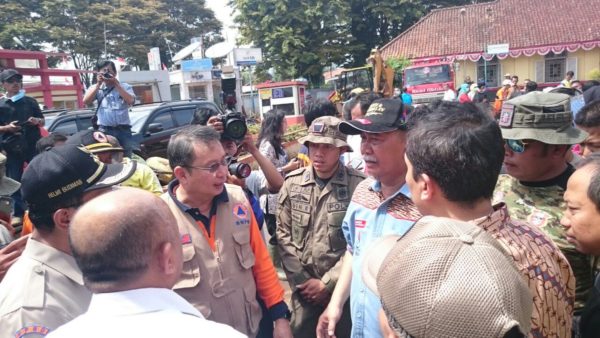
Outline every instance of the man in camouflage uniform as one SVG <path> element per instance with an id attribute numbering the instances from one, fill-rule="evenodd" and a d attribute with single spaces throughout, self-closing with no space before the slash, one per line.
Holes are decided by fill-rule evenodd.
<path id="1" fill-rule="evenodd" d="M 573 167 L 565 161 L 565 155 L 572 145 L 582 142 L 587 136 L 585 132 L 573 127 L 572 115 L 569 96 L 564 94 L 533 92 L 507 101 L 503 105 L 499 122 L 503 137 L 506 141 L 504 164 L 507 175 L 501 175 L 496 185 L 494 202 L 505 202 L 512 217 L 529 223 L 540 228 L 554 241 L 564 254 L 570 264 L 576 279 L 576 294 L 574 310 L 576 318 L 582 309 L 592 286 L 593 272 L 590 256 L 578 252 L 573 245 L 567 241 L 565 228 L 559 223 L 565 209 L 563 197 L 568 179 L 574 171 Z"/>
<path id="2" fill-rule="evenodd" d="M 279 194 L 279 205 L 276 234 L 283 265 L 292 291 L 292 316 L 291 325 L 295 337 L 314 337 L 319 316 L 327 305 L 338 278 L 347 244 L 344 238 L 341 227 L 344 216 L 355 188 L 366 177 L 361 172 L 342 166 L 339 159 L 341 154 L 352 149 L 346 142 L 346 136 L 338 131 L 339 119 L 331 116 L 325 116 L 314 120 L 309 129 L 309 134 L 298 141 L 308 147 L 311 165 L 294 171 L 289 174 Z M 349 307 L 346 303 L 342 319 L 337 327 L 336 333 L 337 337 L 349 337 L 351 328 Z"/>

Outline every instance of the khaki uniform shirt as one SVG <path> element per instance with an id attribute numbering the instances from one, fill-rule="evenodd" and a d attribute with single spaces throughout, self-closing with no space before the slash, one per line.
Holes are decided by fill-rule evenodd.
<path id="1" fill-rule="evenodd" d="M 84 286 L 83 277 L 73 257 L 52 247 L 30 238 L 22 255 L 15 264 L 11 267 L 0 285 L 0 337 L 43 337 L 49 332 L 64 324 L 85 312 L 89 305 L 92 293 Z"/>
<path id="2" fill-rule="evenodd" d="M 575 296 L 575 277 L 566 258 L 548 236 L 539 229 L 526 223 L 513 220 L 509 217 L 506 205 L 500 204 L 494 207 L 495 211 L 491 215 L 471 221 L 495 237 L 510 255 L 528 285 L 533 298 L 533 310 L 529 337 L 571 337 L 571 332 L 574 300 Z"/>
<path id="3" fill-rule="evenodd" d="M 282 262 L 290 284 L 293 288 L 311 278 L 321 279 L 330 291 L 333 291 L 338 278 L 342 262 L 340 258 L 344 255 L 347 245 L 341 228 L 342 222 L 356 186 L 367 176 L 356 170 L 340 165 L 338 170 L 322 189 L 317 182 L 312 166 L 301 168 L 290 173 L 279 193 L 279 204 L 276 233 Z"/>

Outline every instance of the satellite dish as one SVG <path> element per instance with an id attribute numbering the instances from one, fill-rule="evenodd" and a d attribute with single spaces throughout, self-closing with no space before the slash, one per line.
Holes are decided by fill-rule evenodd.
<path id="1" fill-rule="evenodd" d="M 190 55 L 201 46 L 201 42 L 194 42 L 182 49 L 178 52 L 172 57 L 172 61 L 175 62 L 179 61 L 185 58 Z"/>
<path id="2" fill-rule="evenodd" d="M 220 42 L 208 48 L 205 53 L 206 57 L 213 58 L 218 58 L 223 57 L 230 53 L 233 50 L 234 46 L 228 42 Z"/>

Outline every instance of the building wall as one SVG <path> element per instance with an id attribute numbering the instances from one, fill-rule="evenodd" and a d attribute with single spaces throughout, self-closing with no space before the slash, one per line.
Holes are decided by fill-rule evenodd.
<path id="1" fill-rule="evenodd" d="M 153 102 L 167 101 L 171 101 L 171 96 L 169 74 L 167 70 L 158 70 L 154 71 L 124 71 L 119 73 L 118 76 L 119 80 L 127 83 L 134 87 L 137 86 L 150 86 L 152 89 Z"/>
<path id="2" fill-rule="evenodd" d="M 466 60 L 461 61 L 457 61 L 455 64 L 455 89 L 458 90 L 460 85 L 463 83 L 466 76 L 470 77 L 472 81 L 477 82 L 477 78 L 476 63 Z"/>
<path id="3" fill-rule="evenodd" d="M 581 80 L 589 80 L 589 73 L 594 69 L 600 69 L 600 48 L 597 48 L 587 52 L 582 50 L 570 54 L 570 56 L 578 58 L 577 73 L 575 78 Z"/>
<path id="4" fill-rule="evenodd" d="M 520 82 L 527 78 L 536 82 L 536 63 L 545 61 L 545 57 L 537 54 L 530 57 L 522 56 L 518 58 L 508 58 L 504 60 L 500 60 L 500 71 L 501 76 L 507 73 L 519 76 Z M 574 78 L 583 81 L 589 80 L 589 73 L 594 69 L 600 69 L 600 48 L 596 48 L 589 51 L 579 50 L 573 53 L 567 53 L 567 59 L 572 58 L 577 58 L 577 70 Z M 467 74 L 473 81 L 477 81 L 477 63 L 474 62 L 468 61 L 455 61 L 456 86 L 460 86 Z"/>

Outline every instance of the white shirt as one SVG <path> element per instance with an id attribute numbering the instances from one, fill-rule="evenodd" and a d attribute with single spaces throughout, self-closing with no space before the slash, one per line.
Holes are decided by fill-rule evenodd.
<path id="1" fill-rule="evenodd" d="M 87 312 L 55 330 L 49 334 L 47 338 L 76 337 L 98 338 L 141 337 L 197 337 L 240 338 L 245 336 L 229 326 L 204 319 L 203 315 L 184 299 L 171 290 L 162 288 L 146 288 L 110 293 L 94 294 Z"/>
<path id="2" fill-rule="evenodd" d="M 352 148 L 354 152 L 347 152 L 343 154 L 343 161 L 344 165 L 348 166 L 353 168 L 364 172 L 364 164 L 363 157 L 361 153 L 361 135 L 347 135 L 347 142 Z"/>
<path id="3" fill-rule="evenodd" d="M 446 101 L 455 101 L 456 99 L 456 94 L 453 89 L 448 89 L 448 90 L 444 92 L 443 100 Z"/>

